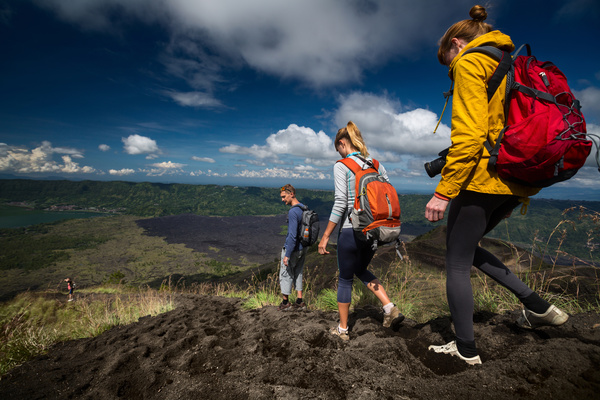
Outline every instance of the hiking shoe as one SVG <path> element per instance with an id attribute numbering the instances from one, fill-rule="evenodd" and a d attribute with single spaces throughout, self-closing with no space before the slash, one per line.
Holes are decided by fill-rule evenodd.
<path id="1" fill-rule="evenodd" d="M 342 340 L 347 341 L 349 340 L 349 335 L 348 331 L 342 332 L 339 329 L 339 327 L 333 327 L 332 329 L 331 327 L 330 333 L 333 335 L 339 336 Z"/>
<path id="2" fill-rule="evenodd" d="M 467 363 L 467 364 L 472 365 L 482 364 L 481 360 L 479 355 L 469 358 L 462 356 L 459 352 L 456 345 L 456 341 L 452 341 L 444 345 L 437 346 L 433 345 L 428 346 L 428 350 L 432 350 L 437 353 L 449 354 L 453 356 L 456 356 Z"/>
<path id="3" fill-rule="evenodd" d="M 569 316 L 565 313 L 553 305 L 551 305 L 545 313 L 541 314 L 534 313 L 526 308 L 522 310 L 522 314 L 516 321 L 517 326 L 526 329 L 533 329 L 544 326 L 559 326 L 563 324 L 568 320 Z"/>
<path id="4" fill-rule="evenodd" d="M 278 306 L 278 310 L 281 311 L 283 311 L 288 309 L 293 305 L 289 302 L 286 304 L 283 303 L 283 302 Z"/>
<path id="5" fill-rule="evenodd" d="M 395 305 L 391 310 L 389 314 L 384 313 L 383 322 L 383 327 L 389 328 L 393 323 L 399 323 L 403 321 L 405 317 L 399 310 Z"/>
<path id="6" fill-rule="evenodd" d="M 296 310 L 306 309 L 306 304 L 302 301 L 301 303 L 295 303 L 291 306 Z"/>

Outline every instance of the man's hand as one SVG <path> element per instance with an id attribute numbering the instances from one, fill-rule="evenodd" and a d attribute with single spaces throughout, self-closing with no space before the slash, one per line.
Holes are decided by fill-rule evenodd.
<path id="1" fill-rule="evenodd" d="M 444 218 L 445 211 L 449 202 L 449 201 L 441 199 L 435 196 L 433 196 L 426 206 L 425 217 L 427 219 L 431 222 L 436 222 Z"/>
<path id="2" fill-rule="evenodd" d="M 283 263 L 287 268 L 289 261 L 289 257 L 285 256 L 287 257 L 284 257 L 283 262 Z"/>

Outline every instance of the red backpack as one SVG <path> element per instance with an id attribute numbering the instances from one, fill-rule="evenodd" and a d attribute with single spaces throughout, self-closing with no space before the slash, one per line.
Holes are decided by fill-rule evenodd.
<path id="1" fill-rule="evenodd" d="M 375 160 L 368 160 L 358 157 L 365 163 L 362 168 L 353 158 L 345 158 L 339 161 L 349 168 L 355 175 L 356 184 L 355 189 L 355 201 L 349 217 L 354 230 L 363 239 L 371 243 L 375 250 L 377 245 L 399 241 L 400 229 L 400 206 L 397 193 L 393 186 L 379 174 L 379 162 Z"/>
<path id="2" fill-rule="evenodd" d="M 482 52 L 499 61 L 499 65 L 489 81 L 487 93 L 489 101 L 506 75 L 505 127 L 501 132 L 494 147 L 485 142 L 486 147 L 490 153 L 489 168 L 496 170 L 501 178 L 519 183 L 523 185 L 542 188 L 572 178 L 584 164 L 591 150 L 593 142 L 586 130 L 585 120 L 580 109 L 580 103 L 573 95 L 568 85 L 565 75 L 552 63 L 538 61 L 531 53 L 530 46 L 526 44 L 528 56 L 518 56 L 519 49 L 514 56 L 497 48 L 489 46 L 476 47 L 465 52 Z"/>

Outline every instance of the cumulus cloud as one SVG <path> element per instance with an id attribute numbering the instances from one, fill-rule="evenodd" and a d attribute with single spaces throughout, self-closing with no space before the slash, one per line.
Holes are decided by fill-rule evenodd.
<path id="1" fill-rule="evenodd" d="M 216 162 L 213 158 L 207 157 L 202 157 L 192 156 L 191 159 L 195 161 L 210 163 L 214 163 Z"/>
<path id="2" fill-rule="evenodd" d="M 234 175 L 235 177 L 250 178 L 274 178 L 297 179 L 304 179 L 327 180 L 331 179 L 331 174 L 327 174 L 315 169 L 298 166 L 298 167 L 289 169 L 283 168 L 268 168 L 261 170 L 243 170 Z"/>
<path id="3" fill-rule="evenodd" d="M 149 164 L 150 169 L 145 169 L 139 170 L 149 176 L 156 176 L 177 175 L 181 175 L 186 173 L 182 168 L 187 164 L 175 163 L 170 161 L 165 162 Z"/>
<path id="4" fill-rule="evenodd" d="M 582 107 L 582 111 L 585 117 L 589 121 L 595 121 L 600 123 L 600 88 L 594 87 L 589 87 L 585 89 L 580 91 L 574 91 L 574 95 L 580 102 Z"/>
<path id="5" fill-rule="evenodd" d="M 205 176 L 210 177 L 226 177 L 229 175 L 226 173 L 220 173 L 213 171 L 209 169 L 210 170 L 204 171 L 200 170 L 196 171 L 192 171 L 189 175 L 193 177 Z"/>
<path id="6" fill-rule="evenodd" d="M 137 134 L 134 134 L 122 139 L 123 144 L 124 142 L 124 149 L 126 153 L 131 155 L 148 154 L 147 158 L 156 158 L 157 155 L 161 153 L 160 149 L 157 145 L 156 141 L 151 139 L 147 137 L 141 136 Z"/>
<path id="7" fill-rule="evenodd" d="M 181 0 L 89 0 L 83 1 L 61 0 L 37 0 L 38 4 L 53 10 L 62 18 L 79 25 L 84 29 L 93 29 L 110 32 L 117 31 L 131 16 L 144 22 L 161 24 L 172 35 L 165 48 L 162 61 L 168 73 L 185 79 L 191 87 L 211 97 L 216 86 L 225 83 L 223 68 L 232 66 L 245 67 L 286 79 L 296 79 L 316 87 L 359 81 L 365 69 L 381 65 L 392 58 L 411 54 L 425 43 L 435 42 L 442 32 L 435 29 L 423 29 L 424 22 L 429 26 L 447 26 L 449 22 L 464 18 L 464 11 L 473 5 L 467 0 L 456 0 L 451 11 L 437 12 L 445 2 L 441 0 L 417 2 L 411 0 L 323 1 L 319 0 L 289 1 L 258 0 L 248 1 L 231 0 L 211 1 Z M 183 101 L 196 102 L 193 97 Z"/>
<path id="8" fill-rule="evenodd" d="M 390 157 L 394 156 L 391 152 L 399 154 L 410 154 L 420 156 L 431 156 L 450 145 L 450 130 L 448 126 L 441 124 L 436 133 L 432 134 L 438 119 L 438 115 L 431 111 L 423 109 L 406 110 L 402 111 L 400 104 L 384 95 L 380 96 L 370 93 L 354 92 L 349 95 L 339 97 L 339 105 L 334 118 L 337 126 L 343 127 L 351 120 L 357 125 L 363 135 L 368 147 L 383 154 L 387 152 Z"/>
<path id="9" fill-rule="evenodd" d="M 384 95 L 380 96 L 368 93 L 356 92 L 339 98 L 339 106 L 335 113 L 334 119 L 337 127 L 344 127 L 350 119 L 356 123 L 362 133 L 372 155 L 382 161 L 394 163 L 402 161 L 403 156 L 426 158 L 434 156 L 441 150 L 450 145 L 450 128 L 442 123 L 436 134 L 432 134 L 437 122 L 437 115 L 429 110 L 419 109 L 402 111 L 400 104 Z M 291 124 L 287 128 L 270 135 L 264 143 L 245 146 L 233 144 L 220 148 L 220 152 L 254 157 L 246 163 L 265 166 L 265 162 L 280 163 L 283 157 L 290 162 L 295 158 L 304 158 L 304 164 L 319 167 L 326 167 L 339 157 L 333 146 L 333 139 L 322 131 L 316 132 L 310 128 Z M 277 173 L 281 169 L 265 170 L 269 173 Z M 255 174 L 254 170 L 246 173 Z"/>
<path id="10" fill-rule="evenodd" d="M 98 146 L 99 150 L 105 152 L 110 150 L 110 146 L 105 144 L 102 144 Z"/>
<path id="11" fill-rule="evenodd" d="M 156 168 L 169 169 L 179 169 L 184 168 L 185 164 L 178 163 L 174 163 L 170 161 L 165 162 L 157 163 L 156 163 L 149 165 Z"/>
<path id="12" fill-rule="evenodd" d="M 588 139 L 592 140 L 597 144 L 592 147 L 591 152 L 586 161 L 586 166 L 593 167 L 597 171 L 599 167 L 598 164 L 599 160 L 596 159 L 596 157 L 600 158 L 600 154 L 596 153 L 600 150 L 600 125 L 596 124 L 587 124 L 587 133 L 589 134 Z M 598 177 L 596 174 L 596 181 Z"/>
<path id="13" fill-rule="evenodd" d="M 31 150 L 24 147 L 14 146 L 10 146 L 4 143 L 0 143 L 0 171 L 19 173 L 70 173 L 92 173 L 96 171 L 92 166 L 81 166 L 77 163 L 73 161 L 73 158 L 83 158 L 82 152 L 76 149 L 63 147 L 53 147 L 50 141 L 44 141 L 41 145 Z M 53 159 L 53 154 L 62 154 L 61 159 L 62 163 Z"/>
<path id="14" fill-rule="evenodd" d="M 110 168 L 109 173 L 110 175 L 119 176 L 123 176 L 130 175 L 135 173 L 135 170 L 127 168 L 124 168 L 119 170 L 111 169 Z"/>
<path id="15" fill-rule="evenodd" d="M 301 127 L 295 124 L 291 124 L 287 128 L 270 135 L 266 140 L 265 144 L 255 144 L 249 147 L 245 147 L 233 144 L 219 149 L 220 152 L 253 156 L 258 159 L 270 159 L 277 160 L 279 156 L 287 155 L 291 156 L 317 160 L 321 159 L 332 160 L 336 158 L 336 153 L 334 149 L 332 139 L 322 131 L 316 132 L 312 129 L 307 127 Z"/>

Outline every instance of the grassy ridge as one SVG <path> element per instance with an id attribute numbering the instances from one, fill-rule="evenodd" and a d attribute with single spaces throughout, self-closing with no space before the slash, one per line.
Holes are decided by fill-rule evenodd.
<path id="1" fill-rule="evenodd" d="M 141 317 L 149 315 L 154 316 L 174 308 L 171 292 L 152 290 L 148 288 L 134 289 L 117 286 L 110 286 L 85 290 L 78 295 L 78 301 L 67 302 L 63 299 L 58 299 L 55 291 L 40 292 L 34 293 L 26 292 L 0 307 L 0 376 L 17 365 L 45 351 L 54 344 L 63 341 L 96 336 L 119 324 L 127 324 L 138 321 Z M 109 296 L 102 293 L 111 292 Z"/>

